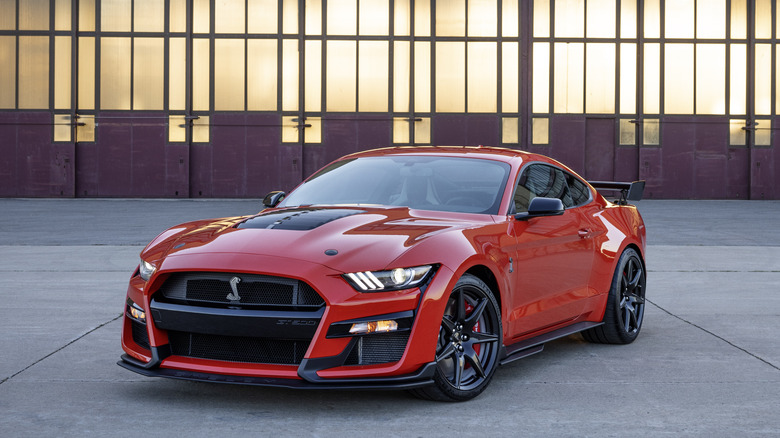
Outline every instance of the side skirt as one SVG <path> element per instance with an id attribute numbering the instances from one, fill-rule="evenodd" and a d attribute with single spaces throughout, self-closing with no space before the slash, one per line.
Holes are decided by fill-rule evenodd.
<path id="1" fill-rule="evenodd" d="M 528 339 L 503 347 L 500 355 L 502 358 L 499 364 L 503 365 L 528 356 L 538 353 L 542 351 L 545 343 L 594 327 L 602 325 L 604 322 L 581 322 L 568 326 Z"/>

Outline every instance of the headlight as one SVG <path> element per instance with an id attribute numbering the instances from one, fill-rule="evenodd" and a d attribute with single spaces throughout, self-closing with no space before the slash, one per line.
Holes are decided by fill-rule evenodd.
<path id="1" fill-rule="evenodd" d="M 139 272 L 140 276 L 144 281 L 148 281 L 157 269 L 154 265 L 143 260 L 141 260 L 139 268 Z"/>
<path id="2" fill-rule="evenodd" d="M 417 267 L 405 268 L 398 268 L 386 271 L 366 271 L 354 273 L 349 273 L 342 276 L 357 290 L 363 292 L 368 292 L 391 291 L 412 288 L 422 284 L 429 276 L 433 271 L 433 265 L 426 265 Z"/>

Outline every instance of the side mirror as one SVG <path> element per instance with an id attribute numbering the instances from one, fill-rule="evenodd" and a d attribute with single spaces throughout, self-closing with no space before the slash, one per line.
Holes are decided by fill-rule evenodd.
<path id="1" fill-rule="evenodd" d="M 286 195 L 286 193 L 282 191 L 273 191 L 268 193 L 263 200 L 263 205 L 267 208 L 271 208 L 277 205 L 283 200 Z"/>
<path id="2" fill-rule="evenodd" d="M 562 215 L 564 212 L 564 207 L 562 201 L 557 198 L 538 197 L 533 199 L 532 199 L 529 205 L 528 212 L 519 213 L 514 217 L 519 220 L 524 220 L 537 217 Z"/>

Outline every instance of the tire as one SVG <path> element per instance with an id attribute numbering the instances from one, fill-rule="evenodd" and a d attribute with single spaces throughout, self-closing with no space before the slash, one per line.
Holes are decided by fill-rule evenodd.
<path id="1" fill-rule="evenodd" d="M 622 253 L 617 265 L 607 300 L 603 321 L 603 325 L 583 331 L 582 336 L 587 342 L 607 344 L 628 344 L 634 341 L 637 337 L 641 328 L 645 306 L 646 274 L 644 264 L 636 250 L 629 248 Z"/>
<path id="2" fill-rule="evenodd" d="M 410 391 L 416 396 L 425 399 L 441 401 L 467 401 L 479 395 L 488 385 L 498 365 L 498 358 L 502 337 L 502 323 L 498 304 L 489 287 L 475 276 L 466 273 L 456 284 L 448 300 L 439 332 L 436 354 L 437 367 L 433 385 Z"/>

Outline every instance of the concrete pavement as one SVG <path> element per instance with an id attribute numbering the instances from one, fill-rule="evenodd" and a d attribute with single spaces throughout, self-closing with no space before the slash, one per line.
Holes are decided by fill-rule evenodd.
<path id="1" fill-rule="evenodd" d="M 454 404 L 420 401 L 400 392 L 301 391 L 199 383 L 140 377 L 114 365 L 121 353 L 119 320 L 126 285 L 143 245 L 163 229 L 185 220 L 247 214 L 259 210 L 259 200 L 30 200 L 0 199 L 0 382 L 0 436 L 185 436 L 442 436 L 460 434 L 555 436 L 780 436 L 780 418 L 777 414 L 780 390 L 780 236 L 780 201 L 641 201 L 640 207 L 648 227 L 648 304 L 639 340 L 627 346 L 588 345 L 577 335 L 548 344 L 544 352 L 499 368 L 488 391 L 469 403 Z"/>

